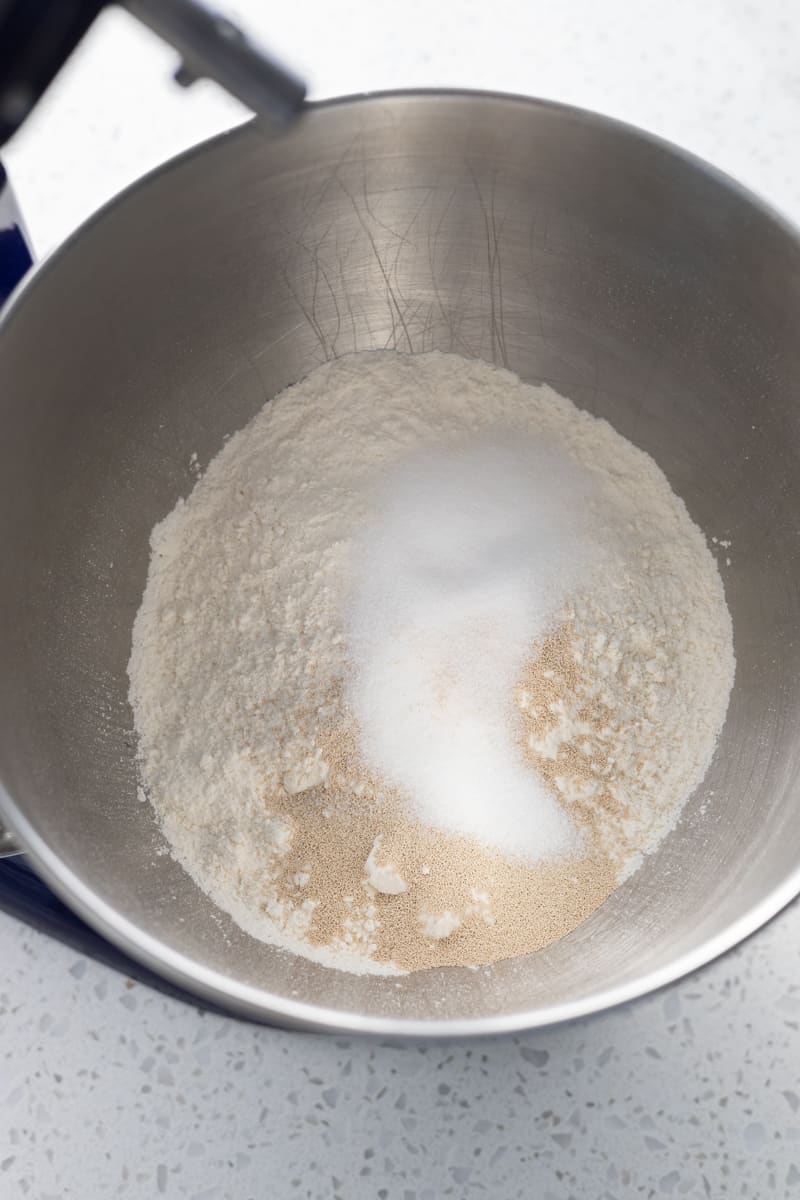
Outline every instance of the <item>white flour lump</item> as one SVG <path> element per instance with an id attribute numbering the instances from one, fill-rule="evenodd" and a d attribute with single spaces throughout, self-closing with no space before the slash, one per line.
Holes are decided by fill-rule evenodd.
<path id="1" fill-rule="evenodd" d="M 670 829 L 710 761 L 725 715 L 733 674 L 732 632 L 721 581 L 702 534 L 651 459 L 600 422 L 546 388 L 531 388 L 506 371 L 450 355 L 405 356 L 380 351 L 330 362 L 270 402 L 215 458 L 188 497 L 153 531 L 150 573 L 134 629 L 129 671 L 141 780 L 175 857 L 217 905 L 258 938 L 344 970 L 390 973 L 439 965 L 489 962 L 547 945 L 586 918 Z"/>

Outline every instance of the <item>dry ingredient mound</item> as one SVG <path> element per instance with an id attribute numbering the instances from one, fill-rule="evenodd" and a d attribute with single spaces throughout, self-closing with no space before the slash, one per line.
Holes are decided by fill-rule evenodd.
<path id="1" fill-rule="evenodd" d="M 175 857 L 215 903 L 255 937 L 342 970 L 388 974 L 436 966 L 485 964 L 546 946 L 586 919 L 672 828 L 708 766 L 725 716 L 734 670 L 731 624 L 718 571 L 703 537 L 651 458 L 547 387 L 528 387 L 507 371 L 452 355 L 375 352 L 329 362 L 273 400 L 215 457 L 193 490 L 153 532 L 150 571 L 134 630 L 129 672 L 141 781 Z M 413 710 L 436 728 L 437 776 L 405 716 Z M 488 645 L 505 629 L 495 657 L 476 653 L 471 631 L 490 615 Z M 505 807 L 489 781 L 505 771 L 523 807 Z M 529 448 L 537 463 L 538 492 L 523 482 Z M 463 779 L 440 803 L 436 779 Z M 426 490 L 417 518 L 412 513 L 421 478 Z M 452 773 L 444 753 L 452 726 Z M 466 718 L 474 723 L 472 740 L 462 736 Z"/>

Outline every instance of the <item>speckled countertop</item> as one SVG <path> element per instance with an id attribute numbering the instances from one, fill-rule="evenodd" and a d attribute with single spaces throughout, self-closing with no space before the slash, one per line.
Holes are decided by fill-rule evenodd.
<path id="1" fill-rule="evenodd" d="M 744 949 L 676 988 L 599 1018 L 535 1035 L 466 1044 L 404 1046 L 277 1032 L 194 1012 L 2 919 L 0 923 L 0 1196 L 58 1200 L 68 1197 L 180 1197 L 195 1200 L 301 1200 L 437 1200 L 443 1196 L 538 1200 L 621 1200 L 628 1197 L 779 1197 L 800 1195 L 800 910 L 778 920 Z"/>
<path id="2" fill-rule="evenodd" d="M 620 1200 L 627 1197 L 800 1197 L 800 907 L 794 907 L 733 955 L 663 993 L 599 1018 L 535 1035 L 464 1045 L 397 1046 L 277 1032 L 211 1016 L 155 994 L 0 915 L 0 1197 L 48 1200 L 170 1196 L 206 1200 L 321 1197 L 348 1200 L 432 1200 L 442 1196 L 545 1200 Z M 231 7 L 309 78 L 314 95 L 405 85 L 473 86 L 536 93 L 599 109 L 659 132 L 717 163 L 800 220 L 800 10 L 794 0 L 669 0 L 564 0 L 497 0 L 493 3 L 360 0 L 275 6 L 242 0 Z M 104 16 L 47 101 L 6 156 L 40 251 L 54 245 L 97 205 L 152 164 L 238 119 L 238 108 L 208 85 L 187 96 L 168 83 L 172 55 L 120 13 Z"/>

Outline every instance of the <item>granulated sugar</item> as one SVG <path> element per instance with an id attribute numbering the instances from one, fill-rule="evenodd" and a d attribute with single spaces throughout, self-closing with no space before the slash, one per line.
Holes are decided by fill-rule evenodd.
<path id="1" fill-rule="evenodd" d="M 271 402 L 213 461 L 192 492 L 155 530 L 147 587 L 134 629 L 130 676 L 142 782 L 176 858 L 221 908 L 257 937 L 343 969 L 386 973 L 440 965 L 485 963 L 544 946 L 585 919 L 671 827 L 708 766 L 725 714 L 733 673 L 731 626 L 719 575 L 702 535 L 649 456 L 547 388 L 529 388 L 508 372 L 448 355 L 400 356 L 386 351 L 331 362 Z"/>
<path id="2" fill-rule="evenodd" d="M 531 436 L 513 440 L 489 431 L 454 444 L 413 453 L 387 471 L 374 495 L 372 515 L 357 545 L 351 568 L 357 582 L 348 608 L 347 639 L 353 665 L 347 698 L 360 730 L 360 744 L 373 770 L 410 797 L 419 818 L 443 829 L 470 835 L 507 853 L 538 860 L 578 849 L 571 823 L 552 794 L 516 753 L 512 695 L 521 662 L 552 623 L 566 595 L 587 579 L 596 550 L 586 537 L 585 508 L 594 500 L 592 475 L 578 467 L 562 447 Z"/>

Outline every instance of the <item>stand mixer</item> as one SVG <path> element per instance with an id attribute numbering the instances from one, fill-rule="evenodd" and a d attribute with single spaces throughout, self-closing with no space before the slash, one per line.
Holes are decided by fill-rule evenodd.
<path id="1" fill-rule="evenodd" d="M 174 78 L 185 87 L 202 77 L 212 79 L 254 112 L 279 125 L 286 125 L 298 115 L 304 102 L 306 86 L 293 75 L 277 64 L 231 21 L 194 0 L 125 0 L 123 7 L 177 50 L 181 61 Z M 105 0 L 0 0 L 0 148 L 15 133 L 105 5 Z"/>

